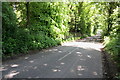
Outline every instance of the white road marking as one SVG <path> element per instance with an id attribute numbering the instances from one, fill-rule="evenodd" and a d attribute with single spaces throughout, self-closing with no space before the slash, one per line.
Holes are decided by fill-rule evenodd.
<path id="1" fill-rule="evenodd" d="M 59 59 L 57 60 L 60 61 L 69 55 L 74 51 L 79 48 L 76 48 L 70 52 Z"/>

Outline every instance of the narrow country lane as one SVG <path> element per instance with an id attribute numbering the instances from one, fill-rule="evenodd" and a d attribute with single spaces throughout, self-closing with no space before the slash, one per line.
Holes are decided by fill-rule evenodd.
<path id="1" fill-rule="evenodd" d="M 73 42 L 68 42 L 61 45 L 63 46 L 60 46 L 45 50 L 38 52 L 40 53 L 29 55 L 27 55 L 18 59 L 11 60 L 9 61 L 3 62 L 2 69 L 1 68 L 2 72 L 4 78 L 101 78 L 103 77 L 102 68 L 102 60 L 100 48 L 102 48 L 103 47 L 101 43 L 97 42 L 94 42 L 94 36 L 82 40 L 78 40 Z M 92 41 L 87 41 L 87 40 L 91 40 Z"/>

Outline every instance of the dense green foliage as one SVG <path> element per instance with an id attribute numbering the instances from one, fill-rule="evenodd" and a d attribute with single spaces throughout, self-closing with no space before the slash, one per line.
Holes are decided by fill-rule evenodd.
<path id="1" fill-rule="evenodd" d="M 96 4 L 99 4 L 97 5 L 96 6 L 97 11 L 98 9 L 98 13 L 96 14 L 101 15 L 97 18 L 96 22 L 97 21 L 99 27 L 98 28 L 102 30 L 102 37 L 104 40 L 104 42 L 103 42 L 105 46 L 105 48 L 104 48 L 108 53 L 112 55 L 114 60 L 118 63 L 119 68 L 120 66 L 120 3 L 118 2 L 101 2 Z"/>
<path id="2" fill-rule="evenodd" d="M 119 6 L 120 8 L 120 3 L 118 2 L 105 2 L 103 3 L 99 3 L 100 6 L 99 7 L 100 11 L 99 9 L 99 14 L 101 14 L 100 16 L 101 20 L 99 20 L 99 23 L 102 24 L 100 28 L 101 28 L 103 32 L 102 31 L 102 36 L 104 39 L 105 50 L 107 50 L 112 55 L 116 58 L 118 59 L 116 61 L 120 62 L 120 58 L 119 60 L 120 54 L 120 11 Z"/>
<path id="3" fill-rule="evenodd" d="M 113 2 L 115 3 L 110 4 L 112 3 L 108 3 L 107 2 L 108 6 L 112 6 L 112 10 L 110 14 L 110 12 L 107 13 L 109 13 L 108 17 L 109 15 L 109 20 L 107 26 L 108 24 L 108 26 L 102 29 L 104 30 L 103 34 L 104 38 L 105 48 L 113 57 L 116 61 L 117 62 L 119 63 L 120 61 L 120 11 L 119 6 L 120 8 L 120 3 L 117 3 Z M 106 28 L 106 30 L 104 29 Z M 120 67 L 120 64 L 119 65 Z"/>
<path id="4" fill-rule="evenodd" d="M 16 41 L 15 36 L 17 35 L 15 35 L 17 31 L 17 29 L 16 25 L 17 27 L 16 22 L 16 17 L 14 13 L 12 8 L 7 4 L 9 3 L 3 3 L 2 9 L 3 7 L 2 14 L 3 18 L 2 16 L 2 23 L 3 21 L 2 25 L 4 25 L 2 31 L 3 37 L 2 35 L 3 45 L 3 53 L 6 52 L 11 53 L 15 51 L 12 51 L 16 49 L 14 49 L 16 46 L 15 42 L 16 43 L 15 39 Z"/>
<path id="5" fill-rule="evenodd" d="M 58 38 L 61 36 L 58 36 L 58 32 L 60 32 L 59 27 L 57 32 L 54 28 L 58 29 L 57 28 L 56 26 L 55 28 L 55 24 L 46 24 L 47 23 L 46 18 L 50 18 L 49 17 L 45 17 L 42 19 L 38 21 L 38 23 L 34 23 L 30 25 L 27 28 L 25 22 L 27 21 L 24 21 L 26 17 L 24 16 L 22 15 L 24 14 L 20 14 L 18 15 L 22 18 L 19 19 L 24 19 L 20 21 L 22 22 L 18 22 L 19 20 L 17 22 L 16 16 L 13 10 L 12 5 L 11 7 L 9 3 L 3 3 L 3 53 L 6 54 L 10 54 L 10 55 L 14 53 L 16 53 L 27 52 L 28 50 L 35 49 L 40 49 L 49 47 L 54 46 L 58 44 L 60 44 L 60 43 L 59 39 L 57 39 L 57 35 L 58 37 Z M 38 19 L 32 19 L 31 17 L 31 22 L 34 21 L 32 22 L 36 21 L 37 22 Z M 22 3 L 18 6 L 23 6 L 23 3 Z M 34 14 L 33 13 L 32 17 L 36 16 Z M 60 29 L 63 29 L 63 34 L 65 30 L 62 28 Z M 31 5 L 33 4 L 37 6 L 36 4 L 32 3 Z M 25 13 L 23 9 L 23 12 L 20 13 Z M 44 12 L 42 15 L 42 17 L 44 13 L 45 14 Z M 36 15 L 37 16 L 40 16 L 38 15 L 40 14 Z M 43 3 L 46 4 L 48 3 Z M 45 10 L 40 10 L 43 11 Z M 17 10 L 16 11 L 17 13 Z M 46 23 L 45 22 L 46 20 Z M 48 26 L 49 25 L 51 26 Z"/>
<path id="6" fill-rule="evenodd" d="M 89 29 L 87 24 L 91 24 L 87 22 L 83 23 L 82 22 L 86 20 L 83 19 L 83 20 L 78 19 L 85 17 L 81 15 L 86 12 L 86 15 L 88 11 L 81 12 L 82 14 L 80 14 L 79 8 L 80 8 L 81 4 L 79 3 L 74 3 L 68 2 L 70 3 L 60 2 L 39 2 L 41 3 L 33 2 L 23 2 L 19 3 L 15 2 L 13 3 L 3 3 L 3 7 L 2 9 L 3 17 L 2 15 L 3 21 L 3 53 L 6 54 L 21 53 L 26 52 L 30 50 L 37 49 L 41 49 L 49 47 L 54 46 L 61 43 L 63 41 L 70 35 L 69 32 L 72 29 L 78 31 L 83 35 L 90 35 L 90 32 L 89 34 L 87 33 L 91 30 Z M 84 7 L 86 5 L 85 3 Z M 70 23 L 74 22 L 73 23 L 73 24 Z M 79 12 L 79 15 L 76 14 L 78 14 Z M 81 20 L 81 23 L 78 22 L 80 22 Z M 88 19 L 87 17 L 86 19 Z"/>

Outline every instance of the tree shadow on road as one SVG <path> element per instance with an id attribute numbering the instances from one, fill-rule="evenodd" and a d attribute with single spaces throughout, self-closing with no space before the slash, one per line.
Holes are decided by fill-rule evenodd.
<path id="1" fill-rule="evenodd" d="M 56 47 L 39 52 L 36 54 L 31 55 L 27 55 L 18 59 L 11 60 L 3 63 L 3 68 L 2 66 L 1 70 L 3 74 L 3 78 L 101 78 L 102 76 L 102 65 L 101 52 L 98 50 L 94 49 L 89 46 L 90 47 L 86 47 L 80 43 L 79 45 L 79 42 L 75 42 L 73 43 L 69 43 L 69 45 L 64 44 L 66 45 Z M 81 47 L 82 45 L 83 46 L 85 47 Z M 81 46 L 79 46 L 80 44 Z"/>

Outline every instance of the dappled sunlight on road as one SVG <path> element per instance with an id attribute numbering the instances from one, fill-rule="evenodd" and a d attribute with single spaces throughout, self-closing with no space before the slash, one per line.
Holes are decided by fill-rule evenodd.
<path id="1" fill-rule="evenodd" d="M 33 69 L 37 69 L 38 67 L 35 66 Z"/>
<path id="2" fill-rule="evenodd" d="M 11 67 L 18 67 L 20 65 L 16 64 L 12 64 L 14 65 L 11 65 Z"/>
<path id="3" fill-rule="evenodd" d="M 77 54 L 81 54 L 81 52 L 76 52 Z"/>
<path id="4" fill-rule="evenodd" d="M 84 74 L 79 73 L 78 76 L 82 76 Z"/>
<path id="5" fill-rule="evenodd" d="M 25 57 L 25 59 L 28 59 L 30 57 Z"/>
<path id="6" fill-rule="evenodd" d="M 77 69 L 78 71 L 82 71 L 85 70 L 84 66 L 80 66 L 82 65 L 78 66 Z"/>
<path id="7" fill-rule="evenodd" d="M 44 64 L 42 65 L 47 66 L 49 64 Z"/>
<path id="8" fill-rule="evenodd" d="M 13 78 L 13 76 L 14 76 L 20 73 L 20 72 L 15 71 L 11 71 L 9 74 L 5 75 L 5 78 Z"/>
<path id="9" fill-rule="evenodd" d="M 8 69 L 4 67 L 0 67 L 0 71 L 6 71 Z"/>
<path id="10" fill-rule="evenodd" d="M 58 51 L 60 53 L 63 51 Z"/>
<path id="11" fill-rule="evenodd" d="M 98 75 L 97 72 L 93 72 L 93 75 Z"/>
<path id="12" fill-rule="evenodd" d="M 85 61 L 87 59 L 80 59 L 81 61 Z"/>
<path id="13" fill-rule="evenodd" d="M 65 43 L 61 45 L 64 46 L 68 46 L 79 47 L 85 49 L 94 49 L 100 51 L 100 49 L 104 47 L 102 44 L 103 43 L 99 43 L 89 42 L 68 42 L 70 43 Z"/>
<path id="14" fill-rule="evenodd" d="M 91 58 L 91 56 L 89 55 L 86 56 L 89 58 Z"/>
<path id="15" fill-rule="evenodd" d="M 51 49 L 48 51 L 53 51 Z"/>
<path id="16" fill-rule="evenodd" d="M 66 64 L 62 62 L 59 64 L 63 65 Z"/>
<path id="17" fill-rule="evenodd" d="M 52 69 L 53 72 L 60 72 L 62 70 L 56 69 Z"/>
<path id="18" fill-rule="evenodd" d="M 35 61 L 32 60 L 28 62 L 32 63 Z"/>
<path id="19" fill-rule="evenodd" d="M 58 49 L 53 49 L 53 51 L 58 51 Z"/>

